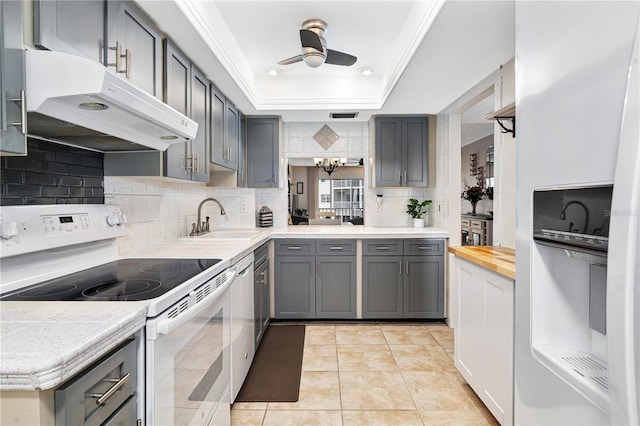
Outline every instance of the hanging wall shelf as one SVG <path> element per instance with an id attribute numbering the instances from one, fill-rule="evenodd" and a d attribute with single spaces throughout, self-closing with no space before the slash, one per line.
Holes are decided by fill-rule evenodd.
<path id="1" fill-rule="evenodd" d="M 516 133 L 515 103 L 512 103 L 506 106 L 483 117 L 484 120 L 496 120 L 497 122 L 503 130 L 502 133 L 512 133 L 512 137 L 515 137 Z M 503 120 L 511 120 L 511 128 L 507 128 L 503 122 Z"/>

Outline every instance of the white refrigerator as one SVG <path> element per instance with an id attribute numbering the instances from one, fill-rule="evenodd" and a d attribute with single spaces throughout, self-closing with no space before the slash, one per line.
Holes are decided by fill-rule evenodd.
<path id="1" fill-rule="evenodd" d="M 640 1 L 516 1 L 516 74 L 517 176 L 514 395 L 514 423 L 520 425 L 569 425 L 640 424 L 640 170 L 639 102 L 640 86 L 639 55 Z M 606 186 L 613 185 L 607 251 L 604 258 L 606 289 L 601 297 L 607 329 L 590 326 L 594 308 L 593 274 L 600 266 L 594 268 L 592 258 L 536 242 L 533 237 L 534 193 L 541 190 Z M 572 364 L 586 363 L 588 373 Z"/>

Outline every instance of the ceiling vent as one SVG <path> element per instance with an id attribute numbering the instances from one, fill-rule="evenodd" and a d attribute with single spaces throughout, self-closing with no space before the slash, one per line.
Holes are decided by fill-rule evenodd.
<path id="1" fill-rule="evenodd" d="M 330 113 L 330 117 L 334 119 L 353 119 L 357 117 L 358 116 L 358 112 L 349 112 L 345 113 Z"/>

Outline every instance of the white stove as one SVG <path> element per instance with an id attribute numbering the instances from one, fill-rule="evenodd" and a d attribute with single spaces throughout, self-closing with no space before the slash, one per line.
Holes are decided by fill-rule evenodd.
<path id="1" fill-rule="evenodd" d="M 144 333 L 145 393 L 146 424 L 210 424 L 213 420 L 228 424 L 230 373 L 230 288 L 237 271 L 227 268 L 228 262 L 204 256 L 198 259 L 141 257 L 119 258 L 116 239 L 125 235 L 126 217 L 116 205 L 46 205 L 41 206 L 10 206 L 0 208 L 0 301 L 7 303 L 14 301 L 60 301 L 141 302 L 147 304 L 147 321 Z"/>

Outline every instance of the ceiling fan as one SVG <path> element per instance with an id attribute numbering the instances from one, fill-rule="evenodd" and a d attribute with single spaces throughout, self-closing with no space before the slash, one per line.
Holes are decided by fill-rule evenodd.
<path id="1" fill-rule="evenodd" d="M 328 28 L 327 23 L 319 19 L 310 19 L 303 22 L 300 31 L 300 37 L 302 48 L 302 53 L 293 57 L 278 62 L 278 65 L 287 65 L 303 61 L 309 66 L 314 68 L 318 67 L 324 63 L 345 66 L 351 66 L 357 61 L 357 57 L 352 55 L 327 48 L 324 36 Z"/>

